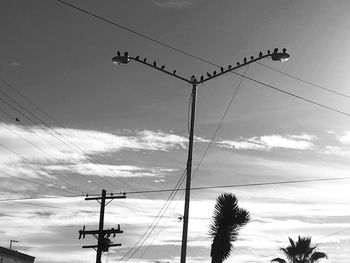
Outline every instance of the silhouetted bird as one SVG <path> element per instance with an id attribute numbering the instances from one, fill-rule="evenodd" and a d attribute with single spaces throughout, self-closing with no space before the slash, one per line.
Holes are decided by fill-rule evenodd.
<path id="1" fill-rule="evenodd" d="M 164 64 L 161 68 L 163 71 L 165 69 L 165 65 Z"/>
<path id="2" fill-rule="evenodd" d="M 260 59 L 263 55 L 263 53 L 261 51 L 259 54 Z"/>
<path id="3" fill-rule="evenodd" d="M 232 69 L 232 65 L 229 65 L 228 68 L 230 71 Z"/>
<path id="4" fill-rule="evenodd" d="M 175 71 L 174 69 L 173 74 L 176 75 L 176 70 Z"/>
<path id="5" fill-rule="evenodd" d="M 134 59 L 139 60 L 139 56 L 135 56 L 137 57 Z"/>
<path id="6" fill-rule="evenodd" d="M 237 66 L 241 65 L 240 64 L 240 62 L 237 62 Z"/>
<path id="7" fill-rule="evenodd" d="M 196 81 L 196 79 L 195 75 L 192 75 L 190 79 L 191 83 L 192 82 Z"/>
<path id="8" fill-rule="evenodd" d="M 203 82 L 204 78 L 203 74 L 202 76 L 201 74 L 200 81 Z"/>
<path id="9" fill-rule="evenodd" d="M 144 58 L 143 61 L 145 64 L 147 60 L 147 58 Z"/>
<path id="10" fill-rule="evenodd" d="M 154 67 L 157 67 L 156 61 L 154 61 L 153 64 Z"/>
<path id="11" fill-rule="evenodd" d="M 222 67 L 220 67 L 221 72 L 224 72 L 224 68 Z"/>
<path id="12" fill-rule="evenodd" d="M 15 118 L 16 122 L 20 122 L 20 121 L 17 117 Z"/>
<path id="13" fill-rule="evenodd" d="M 117 56 L 121 56 L 121 54 L 119 50 L 117 53 Z"/>
<path id="14" fill-rule="evenodd" d="M 244 57 L 244 64 L 247 63 L 247 59 L 248 58 Z"/>
<path id="15" fill-rule="evenodd" d="M 216 74 L 216 71 L 213 71 L 213 76 L 217 75 Z"/>
<path id="16" fill-rule="evenodd" d="M 211 74 L 207 72 L 207 75 L 210 79 L 211 75 Z"/>
<path id="17" fill-rule="evenodd" d="M 128 57 L 128 52 L 124 52 L 124 57 Z"/>
<path id="18" fill-rule="evenodd" d="M 254 56 L 251 56 L 251 60 L 255 59 L 254 58 Z"/>

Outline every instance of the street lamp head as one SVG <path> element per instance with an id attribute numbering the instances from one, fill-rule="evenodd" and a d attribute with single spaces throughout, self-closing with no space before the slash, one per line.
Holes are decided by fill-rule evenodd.
<path id="1" fill-rule="evenodd" d="M 290 56 L 287 52 L 286 54 L 286 50 L 284 47 L 283 52 L 278 52 L 278 51 L 276 48 L 274 51 L 271 55 L 272 60 L 275 61 L 283 62 L 287 61 L 290 57 Z"/>
<path id="2" fill-rule="evenodd" d="M 117 56 L 116 56 L 112 58 L 112 62 L 115 64 L 127 64 L 130 60 L 127 52 L 125 52 L 123 56 L 121 55 L 119 51 L 118 50 Z"/>

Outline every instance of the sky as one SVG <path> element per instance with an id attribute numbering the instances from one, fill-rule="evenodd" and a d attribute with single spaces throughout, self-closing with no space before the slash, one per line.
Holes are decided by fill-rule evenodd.
<path id="1" fill-rule="evenodd" d="M 187 161 L 189 113 L 191 87 L 185 82 L 138 63 L 115 66 L 111 60 L 118 50 L 153 61 L 186 78 L 194 74 L 198 76 L 219 69 L 194 57 L 225 67 L 269 50 L 286 48 L 291 57 L 289 61 L 280 63 L 267 59 L 236 70 L 236 74 L 227 74 L 198 86 L 194 150 L 192 188 L 205 188 L 191 191 L 187 262 L 209 262 L 211 240 L 208 234 L 216 198 L 223 192 L 235 193 L 241 206 L 250 212 L 251 220 L 241 231 L 227 262 L 262 263 L 283 256 L 278 248 L 288 246 L 288 237 L 311 236 L 319 251 L 327 253 L 329 263 L 347 263 L 350 256 L 349 164 L 350 150 L 350 75 L 350 37 L 348 33 L 350 3 L 346 0 L 264 0 L 211 1 L 207 0 L 168 0 L 118 1 L 66 0 L 71 4 L 115 23 L 120 27 L 79 11 L 57 0 L 1 0 L 0 5 L 0 172 L 0 246 L 9 247 L 10 240 L 17 240 L 12 249 L 34 256 L 37 263 L 72 263 L 95 262 L 95 250 L 80 247 L 97 243 L 91 235 L 78 240 L 78 231 L 85 225 L 87 230 L 98 229 L 99 202 L 83 200 L 85 195 L 99 195 L 104 188 L 108 194 L 126 193 L 127 198 L 114 200 L 106 206 L 105 224 L 107 229 L 119 225 L 124 234 L 119 234 L 111 241 L 123 244 L 103 254 L 103 262 L 179 262 L 184 196 L 182 189 L 167 203 L 170 193 L 156 191 L 174 189 L 184 172 Z M 278 182 L 309 181 L 285 184 Z"/>

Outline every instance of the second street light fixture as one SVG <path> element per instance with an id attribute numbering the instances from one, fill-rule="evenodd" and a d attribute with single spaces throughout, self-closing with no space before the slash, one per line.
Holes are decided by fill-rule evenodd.
<path id="1" fill-rule="evenodd" d="M 261 51 L 256 59 L 252 56 L 248 62 L 248 58 L 244 58 L 243 63 L 237 62 L 236 66 L 228 65 L 227 68 L 220 67 L 220 71 L 214 71 L 211 73 L 207 72 L 205 77 L 203 74 L 198 80 L 194 74 L 189 79 L 176 74 L 176 70 L 172 71 L 167 70 L 164 65 L 159 67 L 155 61 L 152 63 L 148 63 L 146 58 L 142 59 L 138 56 L 134 57 L 129 56 L 127 51 L 123 55 L 118 51 L 116 56 L 112 58 L 112 62 L 116 64 L 128 64 L 132 60 L 153 68 L 192 85 L 191 115 L 190 124 L 188 155 L 186 170 L 185 204 L 184 209 L 181 254 L 180 263 L 185 263 L 186 261 L 187 241 L 189 214 L 190 193 L 192 164 L 193 142 L 194 137 L 195 115 L 196 108 L 197 86 L 206 82 L 229 72 L 233 73 L 232 71 L 257 61 L 270 57 L 274 61 L 284 62 L 288 60 L 290 56 L 286 51 L 285 47 L 280 53 L 276 47 L 273 52 L 269 51 L 264 55 Z"/>

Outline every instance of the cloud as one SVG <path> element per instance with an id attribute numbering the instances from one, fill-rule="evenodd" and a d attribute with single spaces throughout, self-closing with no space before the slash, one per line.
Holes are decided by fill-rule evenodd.
<path id="1" fill-rule="evenodd" d="M 274 148 L 282 148 L 300 150 L 305 150 L 312 149 L 315 145 L 310 141 L 315 139 L 316 137 L 312 135 L 304 134 L 298 135 L 287 135 L 283 136 L 281 135 L 275 135 L 257 136 L 249 138 L 241 138 L 238 140 L 226 140 L 218 141 L 217 146 L 231 149 L 246 150 L 266 150 L 264 151 L 270 150 Z"/>
<path id="2" fill-rule="evenodd" d="M 46 169 L 57 171 L 71 171 L 76 172 L 80 174 L 87 175 L 93 175 L 105 177 L 105 176 L 120 177 L 124 177 L 128 178 L 133 177 L 162 177 L 167 174 L 177 171 L 177 169 L 161 168 L 163 167 L 150 168 L 142 167 L 127 165 L 108 165 L 104 164 L 103 166 L 97 165 L 90 163 L 82 163 L 78 164 L 68 165 L 63 166 L 57 165 L 47 166 Z M 108 172 L 105 171 L 108 170 Z"/>
<path id="3" fill-rule="evenodd" d="M 152 3 L 160 7 L 171 8 L 183 8 L 192 5 L 197 1 L 195 0 L 152 0 Z"/>

